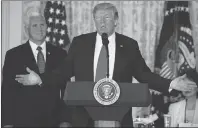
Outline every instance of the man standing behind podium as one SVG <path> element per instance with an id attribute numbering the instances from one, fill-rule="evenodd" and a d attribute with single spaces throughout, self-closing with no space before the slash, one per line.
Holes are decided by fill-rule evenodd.
<path id="1" fill-rule="evenodd" d="M 138 45 L 137 41 L 133 40 L 133 39 L 117 33 L 115 32 L 115 28 L 118 23 L 118 12 L 115 6 L 109 3 L 101 3 L 96 5 L 93 11 L 93 15 L 96 28 L 97 32 L 90 33 L 79 36 L 74 38 L 67 57 L 64 63 L 58 69 L 54 71 L 50 74 L 39 75 L 30 70 L 28 75 L 17 75 L 16 79 L 19 83 L 23 83 L 24 85 L 45 84 L 61 84 L 66 82 L 69 77 L 75 76 L 76 81 L 97 81 L 102 78 L 106 77 L 107 66 L 106 63 L 106 51 L 103 45 L 102 40 L 102 34 L 105 33 L 108 35 L 109 45 L 108 43 L 109 55 L 109 78 L 113 79 L 117 82 L 127 82 L 131 83 L 133 75 L 139 82 L 148 83 L 150 88 L 166 93 L 168 92 L 169 88 L 180 90 L 190 90 L 196 87 L 195 83 L 188 81 L 183 81 L 183 76 L 172 81 L 163 78 L 151 72 L 141 55 Z M 88 116 L 84 109 L 76 109 L 75 114 L 77 115 L 74 115 L 76 120 L 71 124 L 81 126 L 86 126 L 88 122 Z M 123 120 L 123 126 L 132 126 L 132 119 L 130 111 Z"/>

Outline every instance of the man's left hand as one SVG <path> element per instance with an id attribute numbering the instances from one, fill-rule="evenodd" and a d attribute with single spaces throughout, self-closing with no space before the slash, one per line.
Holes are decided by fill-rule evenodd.
<path id="1" fill-rule="evenodd" d="M 196 88 L 197 88 L 197 87 L 196 83 L 191 80 L 187 78 L 186 74 L 182 75 L 184 76 L 180 76 L 176 78 L 172 81 L 170 85 L 170 89 L 174 89 L 180 91 L 191 91 Z"/>

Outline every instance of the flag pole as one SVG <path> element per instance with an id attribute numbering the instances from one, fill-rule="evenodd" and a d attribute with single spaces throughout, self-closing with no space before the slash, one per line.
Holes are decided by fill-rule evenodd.
<path id="1" fill-rule="evenodd" d="M 174 44 L 173 45 L 175 49 L 174 48 L 175 52 L 175 56 L 174 59 L 175 63 L 174 70 L 175 77 L 179 76 L 178 75 L 178 68 L 177 68 L 179 61 L 179 52 L 178 37 L 178 27 L 179 29 L 178 22 L 178 10 L 177 9 L 178 5 L 178 1 L 176 1 L 176 4 L 174 16 L 174 27 L 175 25 L 174 32 L 174 37 L 175 35 L 174 39 L 175 39 L 173 43 L 176 43 Z"/>

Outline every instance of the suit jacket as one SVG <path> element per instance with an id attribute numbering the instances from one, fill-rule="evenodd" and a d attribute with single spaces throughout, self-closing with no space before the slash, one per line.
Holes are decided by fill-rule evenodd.
<path id="1" fill-rule="evenodd" d="M 150 88 L 157 90 L 161 92 L 167 93 L 169 88 L 170 80 L 164 79 L 153 73 L 151 71 L 146 64 L 139 50 L 138 43 L 134 40 L 130 38 L 120 34 L 116 33 L 116 40 L 115 38 L 116 46 L 115 64 L 114 68 L 113 79 L 118 82 L 127 82 L 131 83 L 133 76 L 139 81 L 143 83 L 148 83 Z M 41 75 L 41 78 L 44 83 L 51 84 L 64 83 L 68 80 L 65 78 L 69 78 L 75 76 L 75 81 L 94 81 L 93 74 L 93 70 L 94 54 L 96 39 L 96 32 L 92 32 L 94 33 L 85 34 L 74 38 L 71 46 L 69 50 L 68 55 L 63 64 L 56 70 L 50 74 Z M 131 121 L 131 113 L 129 112 L 126 117 L 123 121 L 127 120 L 127 119 Z M 79 111 L 80 115 L 86 115 L 85 112 Z M 82 122 L 86 122 L 84 116 L 81 118 Z M 79 110 L 75 110 L 76 113 Z M 76 118 L 81 116 L 76 116 Z M 80 118 L 78 121 L 80 122 Z"/>
<path id="2" fill-rule="evenodd" d="M 30 45 L 28 40 L 26 43 L 19 46 L 10 50 L 6 54 L 5 61 L 3 69 L 2 95 L 2 125 L 27 126 L 53 126 L 58 124 L 59 118 L 59 105 L 61 104 L 60 99 L 60 88 L 64 88 L 60 84 L 51 86 L 45 85 L 43 87 L 35 86 L 24 86 L 16 81 L 15 82 L 15 78 L 17 74 L 26 74 L 26 67 L 28 67 L 32 70 L 39 74 L 39 71 Z M 46 72 L 50 71 L 56 67 L 63 61 L 67 54 L 63 49 L 54 46 L 50 44 L 46 44 Z"/>

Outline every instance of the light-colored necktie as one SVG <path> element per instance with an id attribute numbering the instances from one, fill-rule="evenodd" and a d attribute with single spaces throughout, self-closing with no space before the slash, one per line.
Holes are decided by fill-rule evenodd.
<path id="1" fill-rule="evenodd" d="M 98 60 L 96 71 L 95 82 L 96 82 L 106 77 L 107 69 L 107 57 L 105 56 L 107 56 L 106 52 L 107 54 L 105 46 L 103 45 L 101 49 L 100 54 Z"/>
<path id="2" fill-rule="evenodd" d="M 38 52 L 37 57 L 37 63 L 39 70 L 40 73 L 44 73 L 45 71 L 45 61 L 44 56 L 42 52 L 42 49 L 39 45 L 37 48 Z"/>

